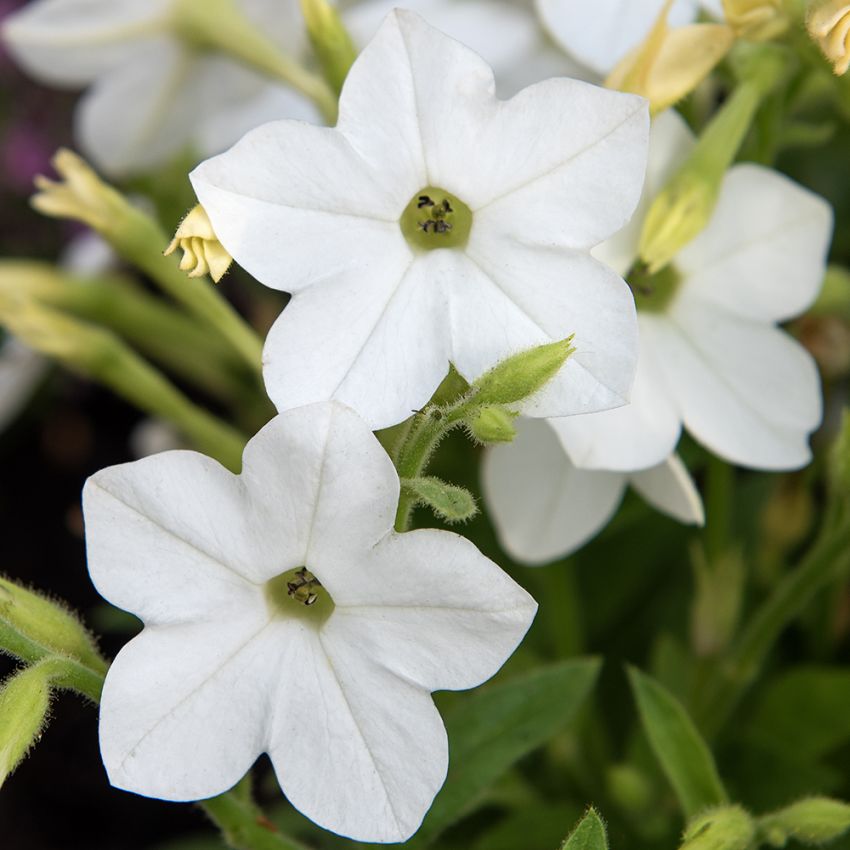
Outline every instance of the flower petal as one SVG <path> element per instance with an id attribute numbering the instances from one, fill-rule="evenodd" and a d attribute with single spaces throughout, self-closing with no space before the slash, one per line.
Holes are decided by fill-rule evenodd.
<path id="1" fill-rule="evenodd" d="M 548 420 L 574 464 L 580 468 L 626 471 L 645 469 L 663 461 L 674 449 L 681 433 L 681 416 L 669 389 L 652 341 L 652 324 L 639 314 L 638 322 L 641 329 L 640 350 L 636 375 L 629 403 L 614 409 L 586 415 L 564 417 Z"/>
<path id="2" fill-rule="evenodd" d="M 688 430 L 711 450 L 730 461 L 745 466 L 767 469 L 793 469 L 805 465 L 811 457 L 807 436 L 821 421 L 822 405 L 819 377 L 814 361 L 801 345 L 777 328 L 735 316 L 683 290 L 665 317 L 656 319 L 655 338 L 659 356 Z"/>
<path id="3" fill-rule="evenodd" d="M 259 77 L 224 58 L 216 56 L 197 56 L 177 42 L 163 38 L 149 42 L 133 52 L 132 60 L 99 79 L 83 98 L 76 114 L 76 133 L 87 153 L 108 173 L 118 175 L 143 172 L 168 160 L 190 145 L 203 119 L 220 108 L 240 102 L 260 89 L 262 84 Z"/>
<path id="4" fill-rule="evenodd" d="M 0 431 L 7 426 L 15 417 L 34 392 L 37 385 L 47 372 L 48 364 L 40 355 L 13 339 L 1 339 L 0 344 Z"/>
<path id="5" fill-rule="evenodd" d="M 372 842 L 401 842 L 413 835 L 444 780 L 449 759 L 445 728 L 428 692 L 391 674 L 361 653 L 344 628 L 331 628 L 335 614 L 321 632 L 304 630 L 290 642 L 287 660 L 280 667 L 280 683 L 271 703 L 275 708 L 268 750 L 284 793 L 297 809 L 323 827 L 356 840 Z"/>
<path id="6" fill-rule="evenodd" d="M 708 227 L 676 256 L 675 265 L 686 275 L 689 292 L 739 316 L 770 321 L 784 321 L 804 311 L 816 297 L 823 280 L 832 230 L 832 210 L 823 199 L 775 171 L 754 164 L 741 164 L 732 168 L 724 180 L 717 206 Z"/>
<path id="7" fill-rule="evenodd" d="M 397 218 L 415 191 L 426 185 L 417 183 L 402 197 L 393 192 L 391 183 L 375 164 L 367 163 L 339 132 L 294 121 L 278 121 L 253 129 L 228 152 L 200 164 L 190 176 L 199 200 L 208 213 L 219 240 L 240 265 L 267 286 L 293 292 L 348 270 L 365 280 L 385 268 L 384 253 L 389 252 L 394 261 L 398 251 L 406 251 Z"/>
<path id="8" fill-rule="evenodd" d="M 450 290 L 453 363 L 468 380 L 474 380 L 498 361 L 522 349 L 575 334 L 576 351 L 556 377 L 524 409 L 531 416 L 564 416 L 616 407 L 626 402 L 633 377 L 637 343 L 637 331 L 632 294 L 624 282 L 612 271 L 583 253 L 537 248 L 481 236 L 469 244 L 466 255 L 479 267 L 477 271 L 454 281 Z"/>
<path id="9" fill-rule="evenodd" d="M 414 259 L 399 234 L 385 243 L 379 265 L 373 270 L 341 274 L 295 295 L 267 337 L 264 356 L 264 374 L 268 393 L 280 410 L 326 399 L 335 399 L 359 411 L 375 429 L 401 422 L 426 403 L 448 371 L 450 350 L 445 318 L 444 280 L 458 255 L 448 251 L 433 251 Z"/>
<path id="10" fill-rule="evenodd" d="M 466 170 L 458 197 L 469 198 L 474 210 L 475 232 L 487 230 L 488 238 L 513 239 L 528 245 L 589 249 L 615 233 L 629 220 L 640 198 L 647 158 L 649 119 L 646 101 L 636 96 L 605 90 L 577 80 L 555 78 L 528 87 L 507 102 L 499 102 L 497 111 L 483 126 L 477 127 L 474 142 L 461 161 L 477 165 Z M 475 155 L 481 151 L 499 151 L 499 157 Z"/>
<path id="11" fill-rule="evenodd" d="M 594 248 L 591 254 L 597 259 L 612 267 L 618 274 L 625 276 L 638 258 L 638 245 L 646 214 L 656 196 L 691 152 L 695 143 L 693 134 L 679 114 L 674 109 L 669 109 L 652 118 L 646 176 L 640 202 L 628 224 L 609 239 Z"/>
<path id="12" fill-rule="evenodd" d="M 705 517 L 701 497 L 687 469 L 677 454 L 673 454 L 660 464 L 649 469 L 636 472 L 630 476 L 630 483 L 646 501 L 658 510 L 684 523 L 695 525 L 704 525 Z"/>
<path id="13" fill-rule="evenodd" d="M 601 75 L 606 75 L 618 61 L 646 37 L 666 0 L 596 0 L 592 5 L 583 0 L 536 0 L 537 8 L 544 24 L 556 41 L 569 53 Z M 697 6 L 696 0 L 677 0 L 668 20 L 674 26 L 691 22 L 696 18 Z"/>
<path id="14" fill-rule="evenodd" d="M 19 64 L 37 79 L 57 86 L 73 88 L 84 86 L 106 71 L 121 65 L 138 44 L 165 31 L 171 0 L 151 0 L 141 3 L 136 0 L 36 0 L 4 20 L 2 30 L 3 41 Z"/>
<path id="15" fill-rule="evenodd" d="M 429 691 L 473 688 L 494 675 L 516 648 L 528 630 L 537 608 L 535 601 L 506 574 L 466 539 L 447 531 L 419 530 L 399 535 L 394 533 L 383 539 L 362 563 L 337 570 L 328 585 L 337 607 L 327 629 L 345 634 L 347 640 L 392 674 Z"/>
<path id="16" fill-rule="evenodd" d="M 122 649 L 108 671 L 102 697 L 99 728 L 101 755 L 113 786 L 144 795 L 172 801 L 198 800 L 225 792 L 242 778 L 264 748 L 267 720 L 272 711 L 267 698 L 272 678 L 277 676 L 275 665 L 268 662 L 287 650 L 288 637 L 280 622 L 270 626 L 262 605 L 254 610 L 234 605 L 226 617 L 207 622 L 146 629 Z"/>
<path id="17" fill-rule="evenodd" d="M 626 484 L 626 475 L 619 473 L 580 470 L 573 466 L 548 422 L 522 419 L 516 423 L 518 435 L 514 442 L 488 450 L 483 464 L 483 483 L 486 500 L 492 513 L 501 545 L 515 560 L 532 565 L 544 564 L 576 550 L 601 530 L 613 515 L 622 498 Z"/>

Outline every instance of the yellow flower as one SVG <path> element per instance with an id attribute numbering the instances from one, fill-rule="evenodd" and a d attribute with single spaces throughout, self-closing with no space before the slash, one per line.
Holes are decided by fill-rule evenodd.
<path id="1" fill-rule="evenodd" d="M 174 238 L 166 250 L 165 255 L 170 255 L 179 248 L 184 253 L 179 267 L 188 273 L 188 277 L 195 278 L 209 274 L 217 284 L 228 270 L 232 262 L 232 258 L 218 240 L 204 208 L 199 204 L 193 208 L 180 224 Z"/>
<path id="2" fill-rule="evenodd" d="M 826 57 L 832 63 L 835 75 L 844 75 L 850 66 L 850 4 L 844 0 L 823 0 L 810 7 L 807 19 L 807 29 Z"/>
<path id="3" fill-rule="evenodd" d="M 649 100 L 651 112 L 655 114 L 671 106 L 691 92 L 723 58 L 734 43 L 734 32 L 729 26 L 718 24 L 697 24 L 672 28 L 667 25 L 667 18 L 673 0 L 667 0 L 649 34 L 643 43 L 621 60 L 606 80 L 607 87 L 642 95 Z"/>

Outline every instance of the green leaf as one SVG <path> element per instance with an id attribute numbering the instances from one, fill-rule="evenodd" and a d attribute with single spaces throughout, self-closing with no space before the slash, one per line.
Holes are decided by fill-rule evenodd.
<path id="1" fill-rule="evenodd" d="M 728 803 L 727 795 L 719 777 L 713 757 L 689 716 L 677 699 L 650 677 L 631 666 L 628 671 L 631 685 L 638 707 L 643 727 L 651 746 L 667 777 L 675 791 L 685 816 L 689 819 L 703 809 Z"/>
<path id="2" fill-rule="evenodd" d="M 592 690 L 600 668 L 599 659 L 589 658 L 562 662 L 537 669 L 525 675 L 477 692 L 461 702 L 445 719 L 450 745 L 450 766 L 446 784 L 437 797 L 417 836 L 405 846 L 410 848 L 427 846 L 446 828 L 470 811 L 486 790 L 520 759 L 550 739 L 573 718 Z"/>
<path id="3" fill-rule="evenodd" d="M 562 845 L 561 850 L 608 850 L 608 845 L 606 829 L 604 823 L 595 810 L 591 808 Z"/>
<path id="4" fill-rule="evenodd" d="M 820 845 L 832 842 L 850 829 L 850 805 L 837 800 L 821 797 L 815 797 L 799 801 L 779 811 L 762 817 L 758 822 L 759 831 L 766 842 L 775 847 L 784 847 L 788 840 L 794 839 L 800 843 L 810 845 Z"/>
<path id="5" fill-rule="evenodd" d="M 437 516 L 449 523 L 464 522 L 474 517 L 479 512 L 475 500 L 471 493 L 463 487 L 449 484 L 436 477 L 428 476 L 413 478 L 403 478 L 401 482 L 403 490 L 418 504 L 431 508 Z"/>
<path id="6" fill-rule="evenodd" d="M 795 669 L 775 679 L 764 689 L 747 726 L 747 737 L 771 749 L 780 751 L 785 755 L 793 754 L 801 759 L 814 761 L 838 748 L 850 740 L 850 713 L 846 710 L 850 702 L 850 671 L 845 668 L 812 666 Z"/>

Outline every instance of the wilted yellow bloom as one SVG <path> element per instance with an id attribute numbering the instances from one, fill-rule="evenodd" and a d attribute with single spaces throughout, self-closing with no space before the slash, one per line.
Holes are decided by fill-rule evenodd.
<path id="1" fill-rule="evenodd" d="M 651 112 L 657 113 L 671 106 L 691 92 L 723 58 L 734 43 L 734 31 L 724 24 L 697 24 L 674 28 L 668 27 L 667 18 L 673 0 L 667 0 L 646 40 L 614 67 L 605 83 L 607 87 L 642 95 L 649 100 Z"/>
<path id="2" fill-rule="evenodd" d="M 179 248 L 184 253 L 179 267 L 193 279 L 209 274 L 215 282 L 219 281 L 228 270 L 232 262 L 232 258 L 218 240 L 208 216 L 201 204 L 194 207 L 181 223 L 165 253 L 167 257 Z"/>
<path id="3" fill-rule="evenodd" d="M 724 17 L 737 36 L 753 41 L 765 41 L 773 39 L 785 31 L 791 25 L 784 0 L 723 0 Z"/>
<path id="4" fill-rule="evenodd" d="M 844 75 L 850 66 L 850 3 L 845 0 L 824 0 L 813 4 L 809 11 L 807 19 L 807 27 L 810 35 L 815 40 L 826 57 L 833 65 L 834 72 L 838 75 Z"/>
<path id="5" fill-rule="evenodd" d="M 32 206 L 44 215 L 81 221 L 99 232 L 106 234 L 110 232 L 121 218 L 120 212 L 127 203 L 119 193 L 101 180 L 95 172 L 81 157 L 69 150 L 64 148 L 57 151 L 52 160 L 52 165 L 63 180 L 55 181 L 41 175 L 36 176 L 34 183 L 38 191 L 31 199 Z"/>

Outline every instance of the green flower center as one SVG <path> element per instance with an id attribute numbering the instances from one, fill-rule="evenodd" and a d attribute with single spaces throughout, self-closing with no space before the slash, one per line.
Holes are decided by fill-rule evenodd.
<path id="1" fill-rule="evenodd" d="M 678 271 L 670 264 L 653 274 L 649 273 L 646 266 L 638 261 L 632 268 L 625 278 L 633 293 L 637 310 L 642 312 L 653 313 L 661 313 L 667 310 L 678 292 L 682 279 Z"/>
<path id="2" fill-rule="evenodd" d="M 286 618 L 295 617 L 312 621 L 318 625 L 325 621 L 333 611 L 335 606 L 330 595 L 315 575 L 303 566 L 288 571 L 277 576 L 266 583 L 264 589 L 270 611 L 275 617 Z"/>
<path id="3" fill-rule="evenodd" d="M 468 206 L 452 194 L 442 189 L 433 187 L 425 187 L 413 197 L 403 212 L 399 221 L 402 232 L 410 245 L 417 250 L 463 247 L 468 239 L 472 224 L 472 213 Z"/>

